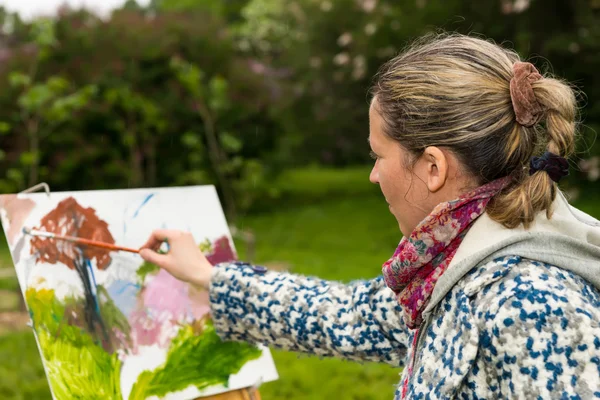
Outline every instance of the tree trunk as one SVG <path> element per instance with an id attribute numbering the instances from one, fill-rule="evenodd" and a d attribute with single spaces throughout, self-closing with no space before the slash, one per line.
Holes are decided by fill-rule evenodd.
<path id="1" fill-rule="evenodd" d="M 138 144 L 135 128 L 131 123 L 126 132 L 127 137 L 127 142 L 129 150 L 130 178 L 128 184 L 129 187 L 139 187 L 144 182 L 143 153 Z"/>
<path id="2" fill-rule="evenodd" d="M 76 270 L 82 282 L 84 290 L 84 311 L 85 319 L 90 335 L 100 342 L 102 346 L 107 352 L 112 353 L 113 347 L 108 331 L 100 312 L 100 303 L 95 288 L 95 283 L 91 281 L 88 271 L 88 263 L 90 262 L 80 255 L 75 262 Z"/>
<path id="3" fill-rule="evenodd" d="M 157 177 L 157 171 L 156 148 L 154 140 L 149 140 L 145 150 L 146 158 L 146 182 L 148 186 L 153 187 L 156 185 Z"/>
<path id="4" fill-rule="evenodd" d="M 30 142 L 30 151 L 33 157 L 32 162 L 29 169 L 28 187 L 32 187 L 38 183 L 39 175 L 39 150 L 40 144 L 38 128 L 39 124 L 35 121 L 29 121 L 27 125 L 28 125 L 29 136 Z"/>
<path id="5" fill-rule="evenodd" d="M 196 107 L 202 119 L 206 135 L 209 148 L 209 156 L 214 170 L 217 176 L 217 179 L 222 191 L 227 215 L 232 223 L 237 218 L 236 212 L 235 201 L 233 190 L 224 173 L 222 167 L 227 162 L 226 158 L 219 145 L 215 130 L 213 119 L 209 111 L 202 102 L 198 101 Z"/>

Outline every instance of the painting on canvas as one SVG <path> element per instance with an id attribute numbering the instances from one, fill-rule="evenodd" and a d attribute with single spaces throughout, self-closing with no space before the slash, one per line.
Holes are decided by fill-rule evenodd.
<path id="1" fill-rule="evenodd" d="M 237 342 L 221 342 L 210 321 L 208 293 L 175 279 L 155 266 L 144 262 L 138 254 L 83 246 L 68 242 L 22 233 L 25 228 L 85 238 L 138 249 L 155 229 L 177 229 L 191 232 L 201 249 L 213 264 L 234 260 L 237 254 L 214 186 L 193 187 L 42 193 L 0 196 L 0 215 L 21 289 L 29 312 L 52 394 L 57 399 L 83 398 L 124 399 L 192 399 L 277 379 L 277 373 L 268 349 Z"/>

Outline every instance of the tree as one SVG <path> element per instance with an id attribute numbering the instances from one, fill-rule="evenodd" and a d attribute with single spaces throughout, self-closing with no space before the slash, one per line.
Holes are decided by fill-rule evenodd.
<path id="1" fill-rule="evenodd" d="M 28 72 L 14 71 L 9 74 L 10 85 L 20 91 L 17 98 L 18 112 L 10 121 L 0 124 L 0 130 L 5 132 L 20 125 L 27 139 L 29 150 L 20 154 L 20 164 L 29 171 L 27 181 L 27 186 L 32 186 L 38 183 L 42 141 L 48 136 L 57 130 L 60 125 L 72 117 L 73 113 L 85 107 L 96 92 L 96 87 L 92 85 L 87 85 L 80 89 L 73 89 L 68 80 L 59 76 L 52 76 L 42 81 L 38 81 L 38 69 L 40 64 L 48 55 L 55 43 L 54 27 L 52 20 L 39 20 L 33 27 L 34 38 L 33 42 L 37 47 L 35 57 Z"/>

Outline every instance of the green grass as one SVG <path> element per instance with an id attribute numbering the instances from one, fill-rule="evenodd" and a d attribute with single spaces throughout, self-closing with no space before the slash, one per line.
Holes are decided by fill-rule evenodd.
<path id="1" fill-rule="evenodd" d="M 2 232 L 0 235 L 0 271 L 7 269 L 13 270 L 13 264 L 6 239 Z M 15 274 L 11 277 L 5 278 L 0 277 L 0 290 L 5 290 L 18 291 L 19 286 Z"/>
<path id="2" fill-rule="evenodd" d="M 50 399 L 50 395 L 47 382 L 42 365 L 34 337 L 32 331 L 24 331 L 0 336 L 0 398 L 13 400 Z"/>
<path id="3" fill-rule="evenodd" d="M 282 173 L 275 183 L 275 187 L 285 196 L 296 197 L 305 201 L 317 200 L 339 196 L 347 197 L 349 196 L 367 194 L 378 194 L 378 187 L 369 181 L 370 168 L 360 167 L 353 167 L 341 169 L 337 169 L 318 167 L 310 167 L 301 169 L 289 170 Z"/>
<path id="4" fill-rule="evenodd" d="M 382 264 L 392 253 L 400 238 L 397 224 L 389 212 L 375 185 L 368 183 L 368 168 L 356 168 L 339 171 L 310 169 L 288 172 L 274 184 L 282 194 L 279 202 L 259 214 L 242 216 L 238 227 L 251 229 L 257 237 L 255 261 L 259 263 L 280 262 L 290 264 L 291 272 L 347 282 L 354 279 L 375 277 L 380 273 Z M 274 350 L 273 354 L 281 380 L 262 385 L 260 391 L 264 400 L 275 399 L 390 399 L 393 394 L 399 371 L 388 366 L 369 363 L 363 365 L 334 359 L 326 359 Z M 35 343 L 30 331 L 0 337 L 0 399 L 47 399 L 49 394 Z M 576 206 L 596 217 L 600 216 L 600 205 L 593 195 L 574 202 Z M 7 260 L 10 266 L 10 258 L 0 240 L 0 262 Z M 244 245 L 240 242 L 235 243 L 242 260 L 245 255 Z"/>
<path id="5" fill-rule="evenodd" d="M 4 235 L 3 233 L 4 232 L 0 233 L 0 269 L 5 268 L 12 268 L 13 266 L 8 246 L 8 244 Z"/>

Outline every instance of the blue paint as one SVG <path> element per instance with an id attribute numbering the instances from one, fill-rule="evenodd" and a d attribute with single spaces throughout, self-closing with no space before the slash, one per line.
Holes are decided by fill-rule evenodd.
<path id="1" fill-rule="evenodd" d="M 99 304 L 99 300 L 97 294 L 97 283 L 96 283 L 94 274 L 90 259 L 85 258 L 85 262 L 87 269 L 88 272 L 91 279 L 91 286 L 92 296 L 94 297 L 95 301 L 95 307 L 97 312 L 100 313 Z"/>
<path id="2" fill-rule="evenodd" d="M 114 303 L 125 316 L 127 316 L 132 312 L 135 307 L 137 299 L 137 295 L 140 290 L 140 285 L 134 283 L 126 280 L 116 280 L 106 289 Z"/>
<path id="3" fill-rule="evenodd" d="M 133 218 L 136 218 L 138 215 L 141 209 L 154 195 L 155 194 L 151 194 L 146 197 L 135 212 L 133 216 Z"/>

